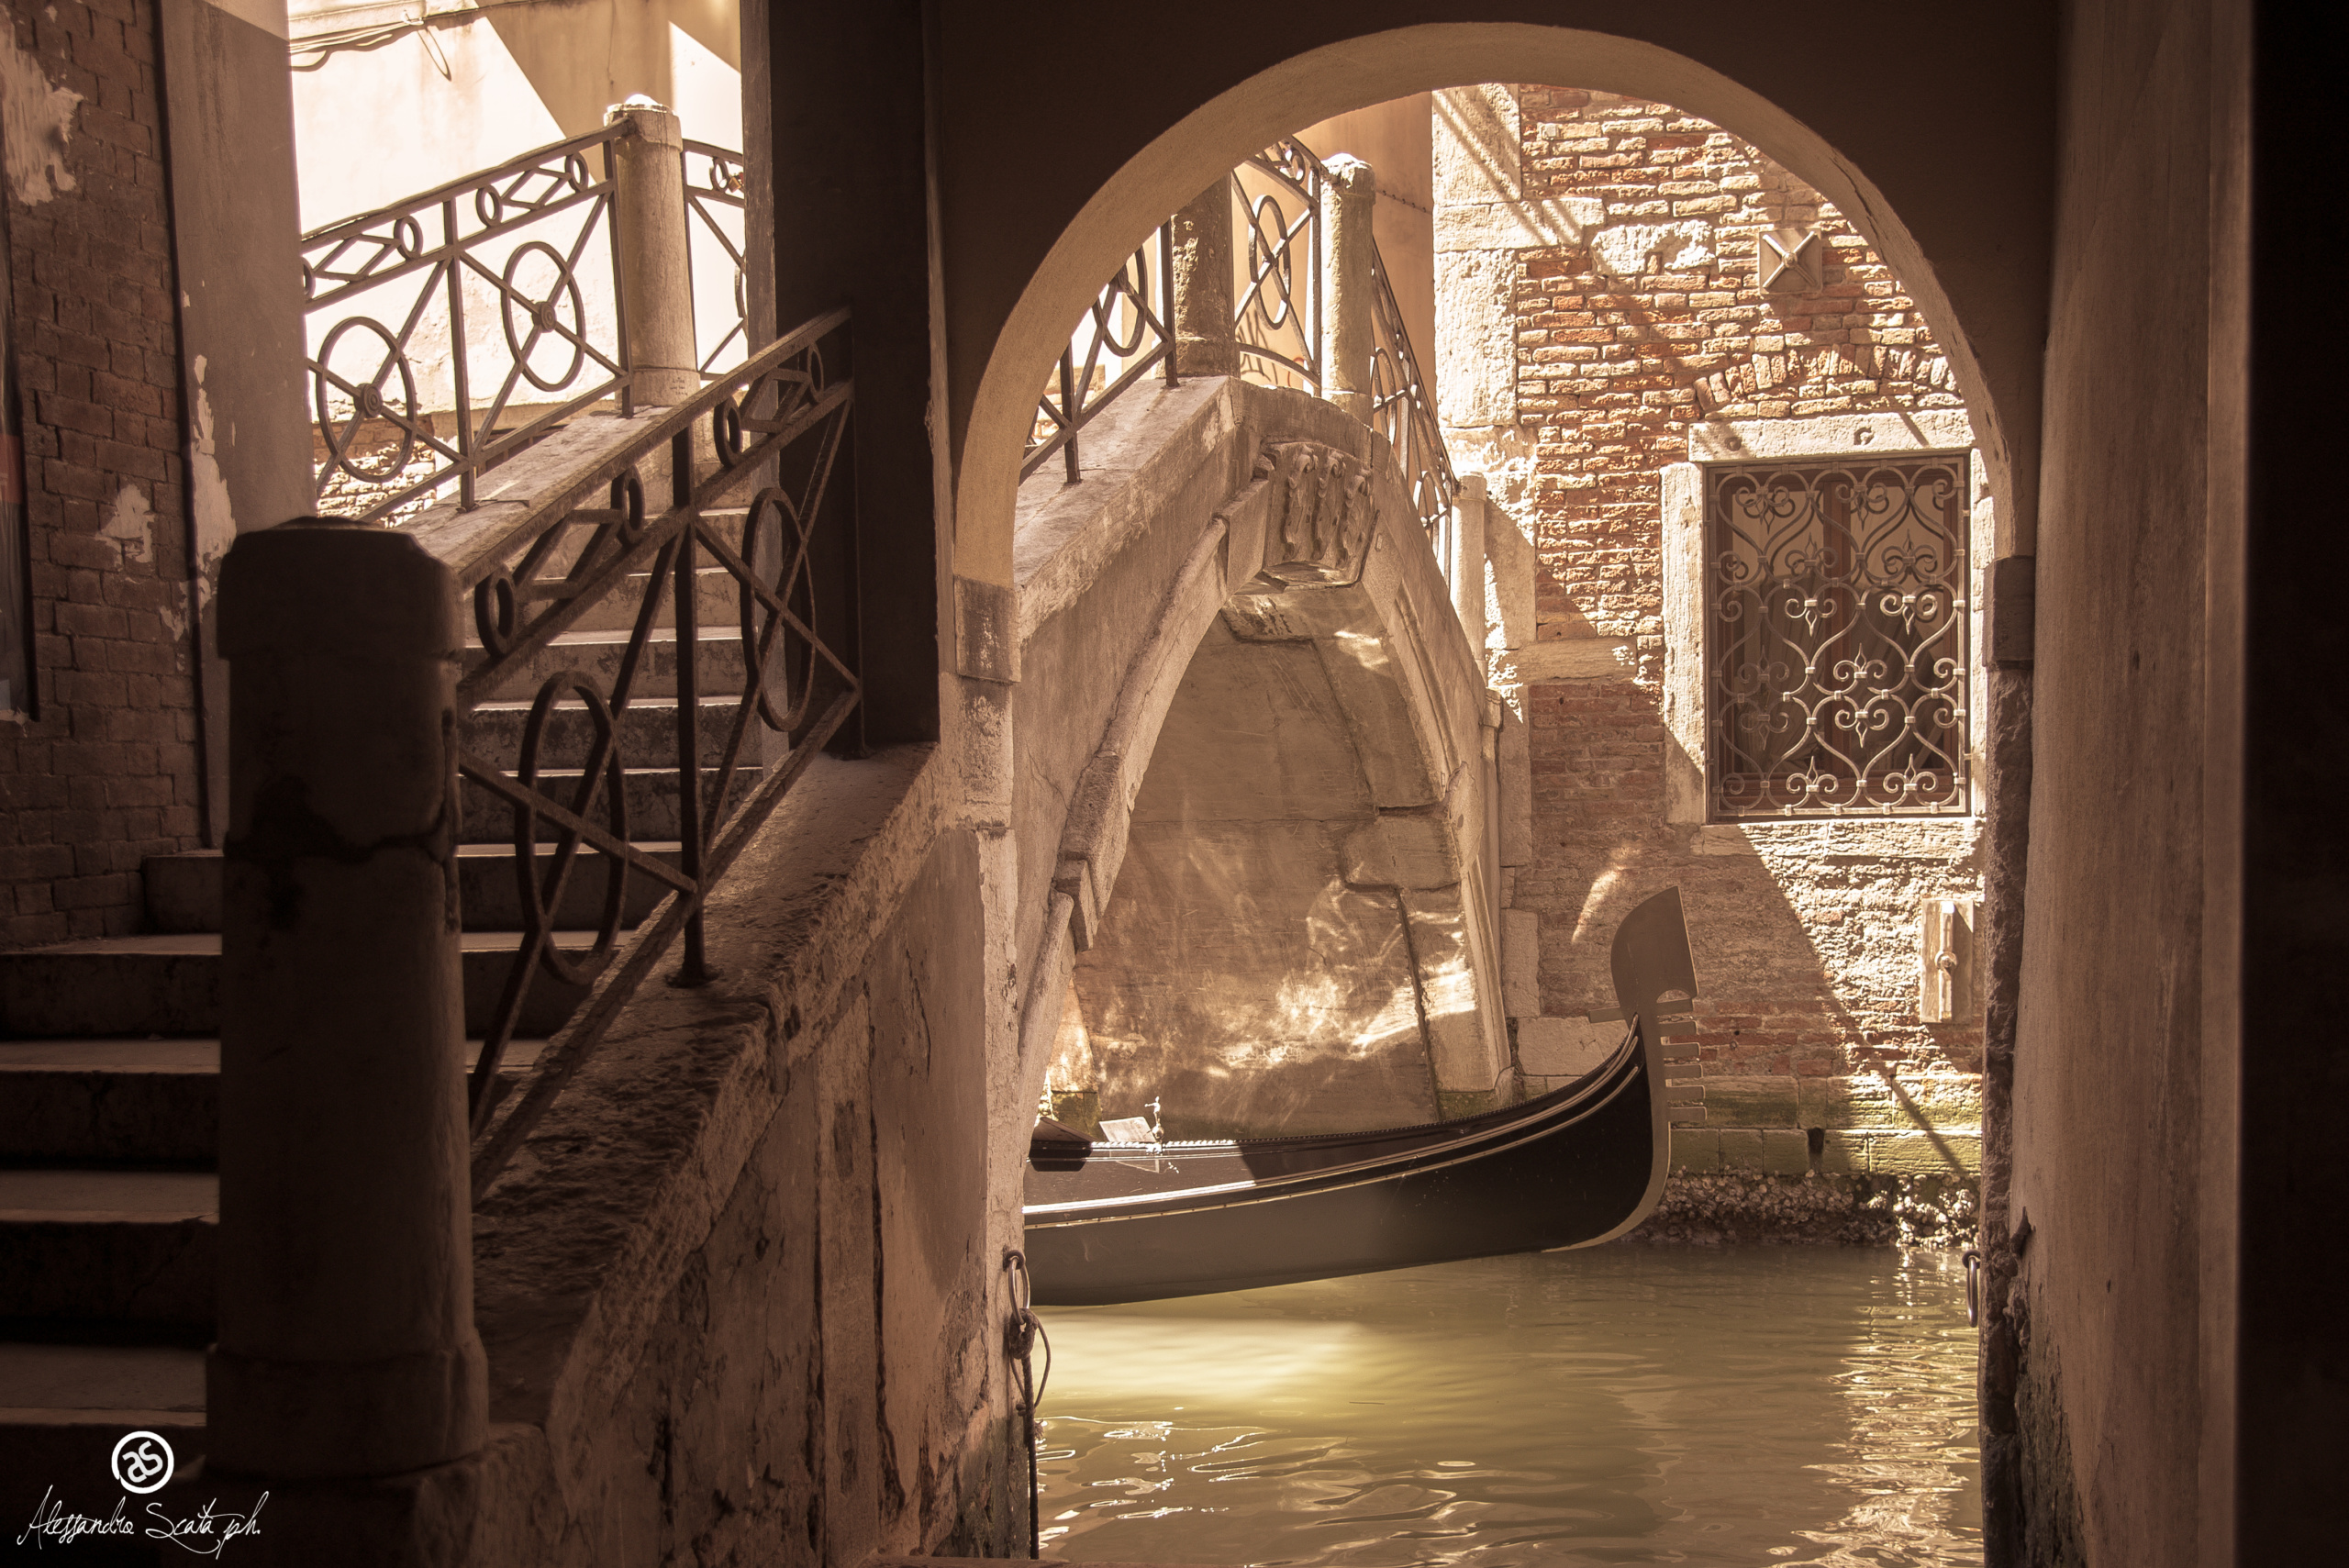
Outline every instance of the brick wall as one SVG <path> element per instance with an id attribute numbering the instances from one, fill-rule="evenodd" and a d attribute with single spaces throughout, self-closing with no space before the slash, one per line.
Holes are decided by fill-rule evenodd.
<path id="1" fill-rule="evenodd" d="M 52 163 L 34 181 L 13 172 L 8 192 L 9 274 L 23 418 L 39 718 L 29 726 L 0 726 L 0 941 L 13 948 L 139 929 L 141 859 L 198 844 L 200 790 L 190 617 L 173 277 L 158 80 L 157 17 L 152 0 L 6 0 L 16 59 L 6 61 L 12 135 L 17 135 L 35 88 L 50 94 Z"/>
<path id="2" fill-rule="evenodd" d="M 1667 820 L 1663 470 L 1690 461 L 1691 424 L 1962 407 L 1930 330 L 1883 261 L 1819 194 L 1734 136 L 1673 109 L 1596 93 L 1518 88 L 1521 192 L 1496 192 L 1537 233 L 1544 212 L 1575 215 L 1579 241 L 1514 250 L 1493 295 L 1514 328 L 1512 384 L 1446 405 L 1497 407 L 1503 425 L 1453 432 L 1454 454 L 1492 475 L 1496 493 L 1534 545 L 1533 652 L 1520 695 L 1533 773 L 1534 859 L 1513 876 L 1512 906 L 1539 913 L 1541 1012 L 1570 1019 L 1612 1005 L 1606 953 L 1615 915 L 1668 884 L 1683 888 L 1701 985 L 1693 1058 L 1676 1086 L 1675 1160 L 1685 1168 L 1952 1176 L 1976 1158 L 1980 1023 L 1918 1020 L 1918 905 L 1924 896 L 1973 894 L 1976 820 L 1795 822 L 1710 827 Z M 1819 286 L 1773 293 L 1760 286 L 1755 249 L 1762 230 L 1815 226 L 1823 234 Z M 1602 639 L 1619 650 L 1610 673 L 1542 679 L 1541 643 Z"/>

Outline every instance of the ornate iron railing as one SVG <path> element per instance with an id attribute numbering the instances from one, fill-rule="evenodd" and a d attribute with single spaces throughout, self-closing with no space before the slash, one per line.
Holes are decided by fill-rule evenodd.
<path id="1" fill-rule="evenodd" d="M 312 335 L 308 369 L 321 454 L 317 485 L 323 497 L 340 477 L 364 491 L 359 520 L 373 520 L 455 478 L 465 507 L 473 505 L 475 477 L 583 407 L 616 395 L 626 411 L 629 379 L 613 206 L 612 143 L 635 132 L 624 122 L 557 143 L 395 205 L 314 231 L 302 241 L 303 283 Z M 487 363 L 478 363 L 468 328 L 468 294 L 486 295 L 502 328 L 504 355 L 492 340 Z M 498 425 L 521 388 L 560 400 L 510 430 Z M 607 319 L 589 310 L 589 295 L 612 303 Z M 452 428 L 441 432 L 433 414 L 449 409 Z M 595 272 L 599 288 L 582 289 L 582 270 Z"/>
<path id="2" fill-rule="evenodd" d="M 1448 528 L 1452 506 L 1460 489 L 1435 411 L 1383 261 L 1375 256 L 1374 338 L 1371 385 L 1374 428 L 1387 439 L 1411 487 L 1415 508 L 1431 539 L 1442 535 Z"/>
<path id="3" fill-rule="evenodd" d="M 1235 304 L 1235 334 L 1241 348 L 1243 377 L 1265 384 L 1320 391 L 1323 290 L 1320 230 L 1327 170 L 1305 146 L 1289 138 L 1248 159 L 1230 176 L 1237 225 L 1245 240 L 1245 284 Z"/>
<path id="4" fill-rule="evenodd" d="M 730 353 L 743 353 L 748 342 L 748 283 L 744 251 L 745 171 L 743 154 L 688 139 L 685 143 L 686 199 L 689 212 L 689 242 L 706 234 L 731 263 L 730 293 L 733 325 L 700 361 L 700 370 L 710 374 Z"/>
<path id="5" fill-rule="evenodd" d="M 483 653 L 457 687 L 461 715 L 502 691 L 536 691 L 511 762 L 461 744 L 461 776 L 510 809 L 523 932 L 472 1073 L 475 1195 L 483 1192 L 598 1044 L 621 1006 L 682 938 L 681 984 L 705 979 L 702 917 L 709 892 L 817 753 L 851 717 L 863 691 L 848 650 L 829 640 L 813 553 L 853 401 L 853 382 L 827 371 L 846 358 L 849 317 L 843 309 L 806 324 L 728 373 L 513 519 L 485 529 L 467 517 L 418 526 L 417 538 L 448 562 L 473 601 Z M 628 819 L 627 720 L 665 631 L 674 639 L 674 746 L 657 763 L 676 773 L 678 842 L 674 865 L 640 842 Z M 740 693 L 704 690 L 697 584 L 705 559 L 735 579 L 740 607 Z M 500 1116 L 499 1067 L 537 985 L 589 986 Z M 634 595 L 629 632 L 607 674 L 560 662 L 562 632 Z M 595 851 L 604 880 L 600 921 L 586 947 L 559 945 L 553 921 L 584 849 Z M 541 779 L 541 752 L 558 707 L 585 720 L 583 765 L 564 787 Z M 669 895 L 631 933 L 624 917 L 629 880 L 650 876 Z M 750 494 L 734 539 L 711 512 Z M 762 728 L 788 751 L 761 759 Z M 647 491 L 666 483 L 667 508 L 648 508 Z M 746 795 L 738 785 L 763 760 L 764 773 Z"/>
<path id="6" fill-rule="evenodd" d="M 1106 284 L 1058 360 L 1053 381 L 1042 395 L 1019 475 L 1025 481 L 1056 452 L 1063 454 L 1068 480 L 1074 483 L 1080 475 L 1078 439 L 1081 430 L 1108 405 L 1157 368 L 1170 385 L 1175 384 L 1172 323 L 1174 317 L 1171 228 L 1162 224 Z"/>
<path id="7" fill-rule="evenodd" d="M 1295 139 L 1286 139 L 1242 162 L 1229 177 L 1237 262 L 1241 270 L 1232 322 L 1244 379 L 1319 393 L 1325 285 L 1320 228 L 1328 170 L 1319 159 Z M 1154 368 L 1163 366 L 1169 384 L 1176 381 L 1170 328 L 1174 317 L 1171 224 L 1161 226 L 1106 285 L 1073 335 L 1039 404 L 1020 473 L 1024 481 L 1057 451 L 1063 456 L 1070 483 L 1080 477 L 1077 439 L 1082 428 Z M 1432 538 L 1442 533 L 1459 487 L 1421 369 L 1385 268 L 1374 247 L 1372 423 L 1390 441 L 1411 485 L 1414 506 Z"/>
<path id="8" fill-rule="evenodd" d="M 1969 489 L 1965 453 L 1720 468 L 1707 478 L 1707 669 L 1712 807 L 1715 817 L 1963 814 L 1970 808 L 1966 703 Z"/>
<path id="9" fill-rule="evenodd" d="M 473 506 L 477 476 L 529 446 L 582 409 L 607 400 L 631 406 L 627 302 L 622 287 L 612 147 L 638 130 L 624 119 L 394 205 L 312 232 L 301 243 L 320 508 L 371 521 L 417 507 L 453 480 L 462 506 Z M 686 141 L 685 208 L 676 215 L 696 263 L 715 244 L 733 308 L 699 367 L 706 375 L 748 350 L 742 155 L 707 143 Z M 484 310 L 495 315 L 496 333 L 477 332 Z"/>

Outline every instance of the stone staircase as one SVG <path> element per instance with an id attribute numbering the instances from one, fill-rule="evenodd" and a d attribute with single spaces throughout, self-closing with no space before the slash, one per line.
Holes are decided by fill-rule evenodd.
<path id="1" fill-rule="evenodd" d="M 147 1428 L 171 1440 L 184 1466 L 203 1451 L 204 1351 L 213 1330 L 222 863 L 217 851 L 149 859 L 143 868 L 148 930 L 139 935 L 0 954 L 0 1467 L 84 1489 L 104 1480 L 111 1446 L 126 1429 Z M 487 1027 L 520 937 L 522 895 L 515 876 L 510 809 L 471 784 L 461 786 L 460 870 L 465 1029 L 476 1041 Z M 640 596 L 629 592 L 606 602 L 467 719 L 463 743 L 470 752 L 513 768 L 536 691 L 557 670 L 580 670 L 605 690 L 625 648 Z M 706 800 L 742 682 L 738 589 L 721 567 L 699 572 L 701 746 Z M 648 761 L 675 755 L 676 639 L 666 603 L 621 728 L 622 757 Z M 647 851 L 675 860 L 679 800 L 674 772 L 645 767 L 625 773 L 629 837 Z M 595 731 L 577 699 L 551 714 L 540 749 L 540 787 L 566 801 Z M 504 1069 L 518 1075 L 585 994 L 542 973 L 533 986 Z M 561 947 L 591 947 L 607 885 L 603 856 L 582 849 L 555 914 Z M 640 922 L 666 889 L 641 874 L 628 880 L 622 918 Z M 728 808 L 757 783 L 756 753 L 747 751 Z M 740 512 L 710 516 L 739 544 Z"/>

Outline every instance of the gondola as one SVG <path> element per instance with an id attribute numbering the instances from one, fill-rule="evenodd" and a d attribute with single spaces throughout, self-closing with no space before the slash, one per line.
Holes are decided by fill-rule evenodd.
<path id="1" fill-rule="evenodd" d="M 1149 1142 L 1096 1142 L 1047 1121 L 1036 1129 L 1026 1180 L 1026 1256 L 1040 1305 L 1097 1305 L 1215 1293 L 1473 1258 L 1593 1245 L 1631 1230 L 1655 1207 L 1669 1150 L 1657 1012 L 1686 1007 L 1665 997 L 1696 988 L 1677 888 L 1645 900 L 1621 922 L 1611 948 L 1612 977 L 1627 1027 L 1621 1043 L 1598 1069 L 1550 1094 L 1477 1116 L 1383 1130 L 1258 1140 Z"/>

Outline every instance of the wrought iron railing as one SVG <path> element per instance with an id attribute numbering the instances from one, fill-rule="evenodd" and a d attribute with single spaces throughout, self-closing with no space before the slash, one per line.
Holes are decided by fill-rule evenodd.
<path id="1" fill-rule="evenodd" d="M 639 132 L 625 119 L 306 236 L 301 247 L 320 510 L 370 521 L 416 509 L 453 481 L 462 507 L 473 506 L 478 475 L 529 447 L 581 410 L 609 400 L 631 409 L 628 309 L 622 280 L 614 144 Z M 747 349 L 741 155 L 707 143 L 686 142 L 684 223 L 689 255 L 715 244 L 733 298 L 729 324 L 699 365 L 706 375 Z"/>
<path id="2" fill-rule="evenodd" d="M 1964 814 L 1970 808 L 1966 683 L 1969 667 L 1966 595 L 1970 501 L 1966 454 L 1725 466 L 1707 477 L 1707 676 L 1713 816 L 1723 818 L 1798 816 Z"/>
<path id="3" fill-rule="evenodd" d="M 1241 355 L 1242 376 L 1264 384 L 1320 391 L 1323 290 L 1320 230 L 1327 169 L 1309 150 L 1291 138 L 1253 155 L 1232 172 L 1230 182 L 1238 226 L 1245 239 L 1245 284 L 1236 302 L 1234 327 Z"/>
<path id="4" fill-rule="evenodd" d="M 1460 489 L 1432 402 L 1383 260 L 1375 255 L 1374 339 L 1371 387 L 1374 428 L 1387 439 L 1411 487 L 1415 509 L 1431 538 L 1447 528 L 1452 505 Z"/>
<path id="5" fill-rule="evenodd" d="M 730 294 L 733 325 L 700 360 L 700 368 L 707 375 L 725 361 L 729 354 L 742 354 L 748 343 L 748 283 L 744 250 L 745 168 L 743 154 L 688 139 L 685 143 L 686 199 L 689 212 L 689 240 L 707 237 L 731 263 Z"/>
<path id="6" fill-rule="evenodd" d="M 514 518 L 487 530 L 469 517 L 418 525 L 417 538 L 446 561 L 473 602 L 483 653 L 457 687 L 461 715 L 504 690 L 536 689 L 515 758 L 484 756 L 470 738 L 460 745 L 461 776 L 509 808 L 524 929 L 471 1075 L 476 1196 L 484 1191 L 599 1043 L 621 1006 L 681 940 L 680 984 L 706 978 L 702 925 L 709 891 L 862 698 L 858 676 L 818 583 L 815 551 L 853 400 L 853 382 L 827 369 L 846 360 L 849 318 L 844 309 L 806 324 L 727 373 Z M 656 763 L 675 772 L 678 804 L 675 863 L 647 849 L 629 823 L 627 721 L 665 631 L 674 641 L 674 745 Z M 704 561 L 720 566 L 740 589 L 740 695 L 704 689 L 697 584 Z M 586 997 L 544 1047 L 515 1095 L 500 1097 L 499 1066 L 540 984 L 588 985 Z M 607 674 L 555 662 L 565 648 L 555 639 L 594 613 L 608 623 L 615 608 L 630 610 L 629 636 Z M 557 943 L 553 914 L 589 849 L 604 879 L 600 922 L 585 948 Z M 541 779 L 541 751 L 557 708 L 585 717 L 585 751 L 575 777 L 560 785 Z M 625 917 L 629 880 L 640 875 L 668 888 L 667 897 L 631 931 Z M 746 506 L 735 535 L 710 514 L 728 502 Z M 647 506 L 648 483 L 668 487 L 665 509 Z M 762 759 L 761 727 L 788 750 Z M 744 793 L 745 775 L 763 761 L 763 774 Z"/>
<path id="7" fill-rule="evenodd" d="M 1324 300 L 1321 228 L 1329 171 L 1319 158 L 1295 139 L 1286 139 L 1242 162 L 1230 176 L 1236 261 L 1241 268 L 1232 325 L 1244 379 L 1320 393 Z M 1155 231 L 1107 284 L 1072 336 L 1041 399 L 1020 472 L 1024 481 L 1057 451 L 1072 483 L 1079 477 L 1078 437 L 1083 428 L 1156 367 L 1175 382 L 1171 325 L 1174 317 L 1171 221 Z M 1386 270 L 1373 245 L 1372 425 L 1388 439 L 1411 486 L 1414 507 L 1431 538 L 1441 535 L 1459 488 L 1424 375 Z"/>
<path id="8" fill-rule="evenodd" d="M 1171 386 L 1176 380 L 1172 347 L 1174 313 L 1171 228 L 1163 224 L 1122 265 L 1103 288 L 1058 360 L 1052 384 L 1041 397 L 1019 475 L 1024 481 L 1057 452 L 1063 456 L 1070 483 L 1080 477 L 1078 435 L 1104 408 L 1156 368 Z"/>
<path id="9" fill-rule="evenodd" d="M 624 121 L 306 236 L 302 250 L 313 408 L 321 450 L 317 485 L 324 497 L 341 477 L 363 491 L 353 517 L 371 521 L 456 479 L 463 506 L 473 506 L 476 474 L 529 445 L 572 413 L 613 396 L 627 409 L 629 375 L 616 228 L 611 143 L 635 131 Z M 476 362 L 467 306 L 485 304 L 496 312 L 504 344 L 486 339 L 488 363 Z M 499 428 L 518 390 L 561 399 L 511 429 Z M 591 313 L 582 271 L 599 273 L 595 297 L 611 302 L 608 317 Z M 451 414 L 445 433 L 433 415 Z"/>

